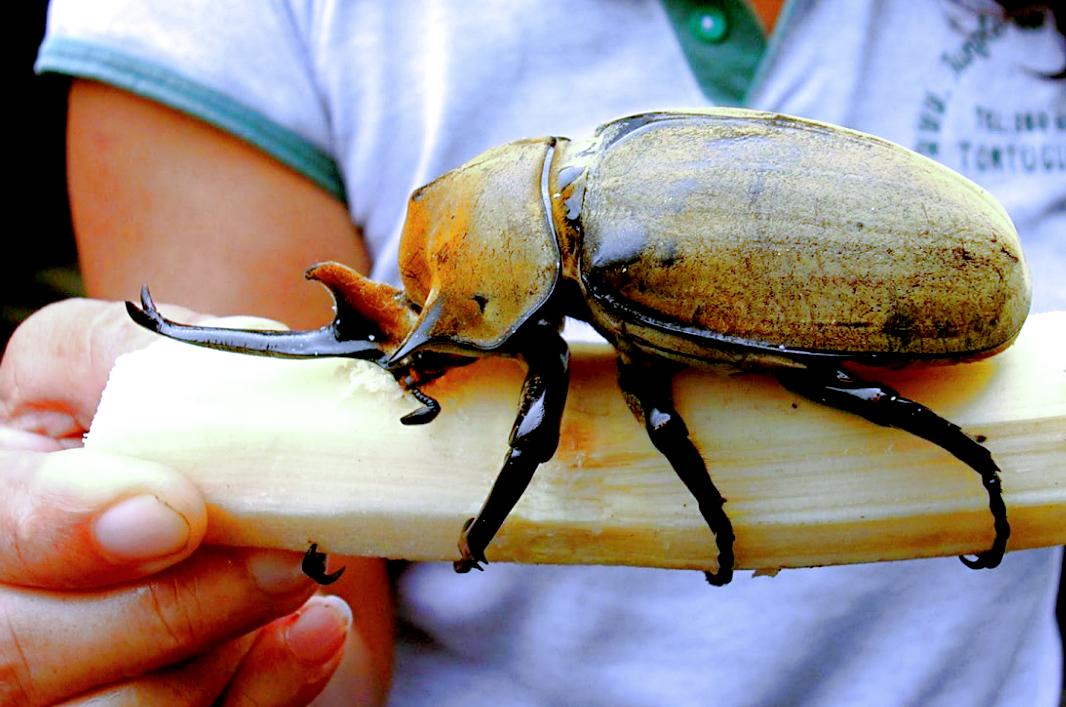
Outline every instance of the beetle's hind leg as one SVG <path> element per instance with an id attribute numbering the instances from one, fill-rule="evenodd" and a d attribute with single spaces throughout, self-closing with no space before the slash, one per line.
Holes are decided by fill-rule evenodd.
<path id="1" fill-rule="evenodd" d="M 821 403 L 857 414 L 880 425 L 899 428 L 929 441 L 948 451 L 980 474 L 989 497 L 989 506 L 994 519 L 995 538 L 991 548 L 972 559 L 960 557 L 964 564 L 975 569 L 997 567 L 1002 559 L 1010 532 L 998 468 L 988 449 L 968 436 L 962 429 L 919 403 L 903 397 L 893 389 L 877 383 L 861 380 L 836 367 L 812 367 L 805 369 L 780 369 L 776 376 L 784 387 Z"/>
<path id="2" fill-rule="evenodd" d="M 704 572 L 708 582 L 716 587 L 728 584 L 732 579 L 734 560 L 733 544 L 735 539 L 733 528 L 724 508 L 725 501 L 713 482 L 701 455 L 689 436 L 687 426 L 674 407 L 672 397 L 672 380 L 670 372 L 663 370 L 654 363 L 638 364 L 626 355 L 618 358 L 618 380 L 629 407 L 644 424 L 650 439 L 654 445 L 667 459 L 675 471 L 697 501 L 700 512 L 715 536 L 718 549 L 718 573 Z"/>

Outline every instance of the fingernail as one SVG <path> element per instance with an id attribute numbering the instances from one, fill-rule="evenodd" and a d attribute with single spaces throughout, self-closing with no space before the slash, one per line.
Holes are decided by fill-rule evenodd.
<path id="1" fill-rule="evenodd" d="M 311 664 L 320 664 L 329 661 L 344 644 L 352 619 L 352 613 L 346 602 L 335 596 L 326 596 L 317 598 L 301 609 L 296 620 L 286 631 L 286 640 L 294 655 L 303 662 Z"/>
<path id="2" fill-rule="evenodd" d="M 265 592 L 271 594 L 284 594 L 309 586 L 313 582 L 302 570 L 302 554 L 275 550 L 260 550 L 252 553 L 246 560 L 247 568 L 259 587 Z"/>
<path id="3" fill-rule="evenodd" d="M 186 519 L 153 495 L 145 494 L 126 499 L 112 506 L 97 518 L 94 524 L 93 533 L 100 548 L 112 558 L 123 561 L 142 561 L 164 557 L 178 552 L 185 548 L 189 542 L 190 528 Z"/>

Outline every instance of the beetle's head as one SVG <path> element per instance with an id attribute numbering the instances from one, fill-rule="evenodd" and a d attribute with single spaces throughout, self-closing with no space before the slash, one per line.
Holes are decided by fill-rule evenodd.
<path id="1" fill-rule="evenodd" d="M 551 154 L 551 139 L 511 143 L 489 151 L 415 192 L 410 200 L 400 252 L 399 265 L 408 297 L 420 315 L 406 341 L 390 359 L 393 363 L 423 347 L 441 351 L 490 351 L 500 349 L 515 331 L 547 301 L 559 276 L 559 249 L 545 207 L 542 191 L 542 173 Z"/>

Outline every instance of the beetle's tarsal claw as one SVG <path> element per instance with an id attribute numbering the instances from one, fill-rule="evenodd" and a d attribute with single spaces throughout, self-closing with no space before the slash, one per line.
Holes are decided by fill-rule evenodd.
<path id="1" fill-rule="evenodd" d="M 1003 557 L 1003 552 L 988 551 L 988 552 L 977 554 L 974 559 L 964 556 L 960 556 L 960 560 L 970 569 L 991 569 L 999 566 Z"/>
<path id="2" fill-rule="evenodd" d="M 461 559 L 454 562 L 453 567 L 457 573 L 468 573 L 472 568 L 483 572 L 483 568 L 480 563 L 489 564 L 482 551 L 476 551 L 471 548 L 469 541 L 469 530 L 476 519 L 470 517 L 463 526 L 459 544 Z"/>
<path id="3" fill-rule="evenodd" d="M 964 556 L 959 559 L 970 569 L 990 569 L 999 566 L 1006 551 L 1006 546 L 1011 531 L 1007 518 L 1007 510 L 1003 499 L 998 467 L 992 462 L 990 452 L 987 457 L 990 466 L 978 471 L 982 476 L 983 483 L 989 495 L 989 507 L 994 519 L 994 524 L 996 535 L 991 548 L 985 552 L 977 554 L 973 559 Z"/>
<path id="4" fill-rule="evenodd" d="M 480 565 L 478 561 L 471 558 L 464 558 L 453 563 L 454 568 L 456 573 L 468 573 L 471 569 L 475 569 L 479 571 L 484 571 L 484 568 Z"/>
<path id="5" fill-rule="evenodd" d="M 439 406 L 436 408 L 429 406 L 424 406 L 401 417 L 400 422 L 406 426 L 415 426 L 429 423 L 436 417 L 440 410 Z"/>
<path id="6" fill-rule="evenodd" d="M 317 582 L 321 585 L 326 585 L 331 584 L 338 580 L 347 568 L 343 567 L 331 574 L 326 573 L 327 556 L 326 553 L 318 552 L 316 543 L 311 543 L 309 548 L 303 559 L 301 568 L 306 575 Z"/>
<path id="7" fill-rule="evenodd" d="M 401 424 L 409 426 L 426 424 L 434 420 L 441 410 L 441 407 L 438 401 L 417 389 L 410 389 L 409 391 L 417 400 L 423 404 L 423 407 L 405 415 L 400 420 Z"/>
<path id="8" fill-rule="evenodd" d="M 733 574 L 732 567 L 723 567 L 716 573 L 706 571 L 703 573 L 708 584 L 718 587 L 727 585 L 731 582 Z"/>
<path id="9" fill-rule="evenodd" d="M 724 586 L 730 583 L 733 577 L 733 569 L 735 561 L 734 547 L 735 537 L 731 522 L 723 509 L 724 499 L 722 499 L 722 503 L 714 504 L 709 508 L 704 508 L 704 504 L 700 504 L 701 514 L 715 535 L 718 552 L 718 560 L 719 568 L 717 572 L 704 571 L 704 575 L 708 583 L 713 586 Z"/>

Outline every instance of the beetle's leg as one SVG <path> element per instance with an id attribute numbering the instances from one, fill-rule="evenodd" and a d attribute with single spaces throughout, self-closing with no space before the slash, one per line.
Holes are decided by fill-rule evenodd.
<path id="1" fill-rule="evenodd" d="M 475 358 L 452 353 L 446 353 L 431 351 L 417 351 L 390 369 L 400 386 L 422 404 L 421 408 L 405 415 L 400 420 L 402 424 L 410 426 L 426 424 L 434 420 L 442 409 L 439 402 L 421 390 L 421 387 L 441 376 L 451 369 L 471 363 Z"/>
<path id="2" fill-rule="evenodd" d="M 988 449 L 971 438 L 959 427 L 919 403 L 903 397 L 893 389 L 877 383 L 861 380 L 836 367 L 813 367 L 806 369 L 778 369 L 777 379 L 788 389 L 827 405 L 858 414 L 880 425 L 899 428 L 923 438 L 945 449 L 979 473 L 989 496 L 989 506 L 994 519 L 995 539 L 991 548 L 974 559 L 960 558 L 967 566 L 975 569 L 996 567 L 1002 559 L 1010 532 L 998 468 Z"/>
<path id="3" fill-rule="evenodd" d="M 461 559 L 454 563 L 455 571 L 462 573 L 481 568 L 479 562 L 486 562 L 484 551 L 526 488 L 538 466 L 552 457 L 558 447 L 561 420 L 569 383 L 569 349 L 556 328 L 550 330 L 545 325 L 545 331 L 538 333 L 524 357 L 528 366 L 517 416 L 510 437 L 510 448 L 492 489 L 479 513 L 464 524 L 459 543 Z"/>
<path id="4" fill-rule="evenodd" d="M 667 459 L 677 474 L 697 501 L 700 512 L 715 536 L 718 552 L 718 573 L 704 572 L 708 582 L 716 587 L 728 584 L 732 578 L 734 561 L 733 544 L 735 538 L 731 523 L 724 509 L 725 500 L 716 487 L 697 448 L 691 440 L 686 425 L 673 406 L 671 376 L 655 365 L 642 365 L 623 355 L 618 360 L 618 380 L 630 409 L 643 422 L 652 443 Z"/>
<path id="5" fill-rule="evenodd" d="M 309 549 L 305 554 L 302 563 L 302 571 L 309 577 L 321 585 L 328 585 L 338 580 L 346 568 L 343 567 L 331 574 L 326 574 L 326 566 L 327 554 L 317 551 L 317 543 L 311 543 Z"/>
<path id="6" fill-rule="evenodd" d="M 400 420 L 402 425 L 410 426 L 426 424 L 434 420 L 441 410 L 441 406 L 439 402 L 417 388 L 411 388 L 407 391 L 424 406 L 403 416 Z"/>

